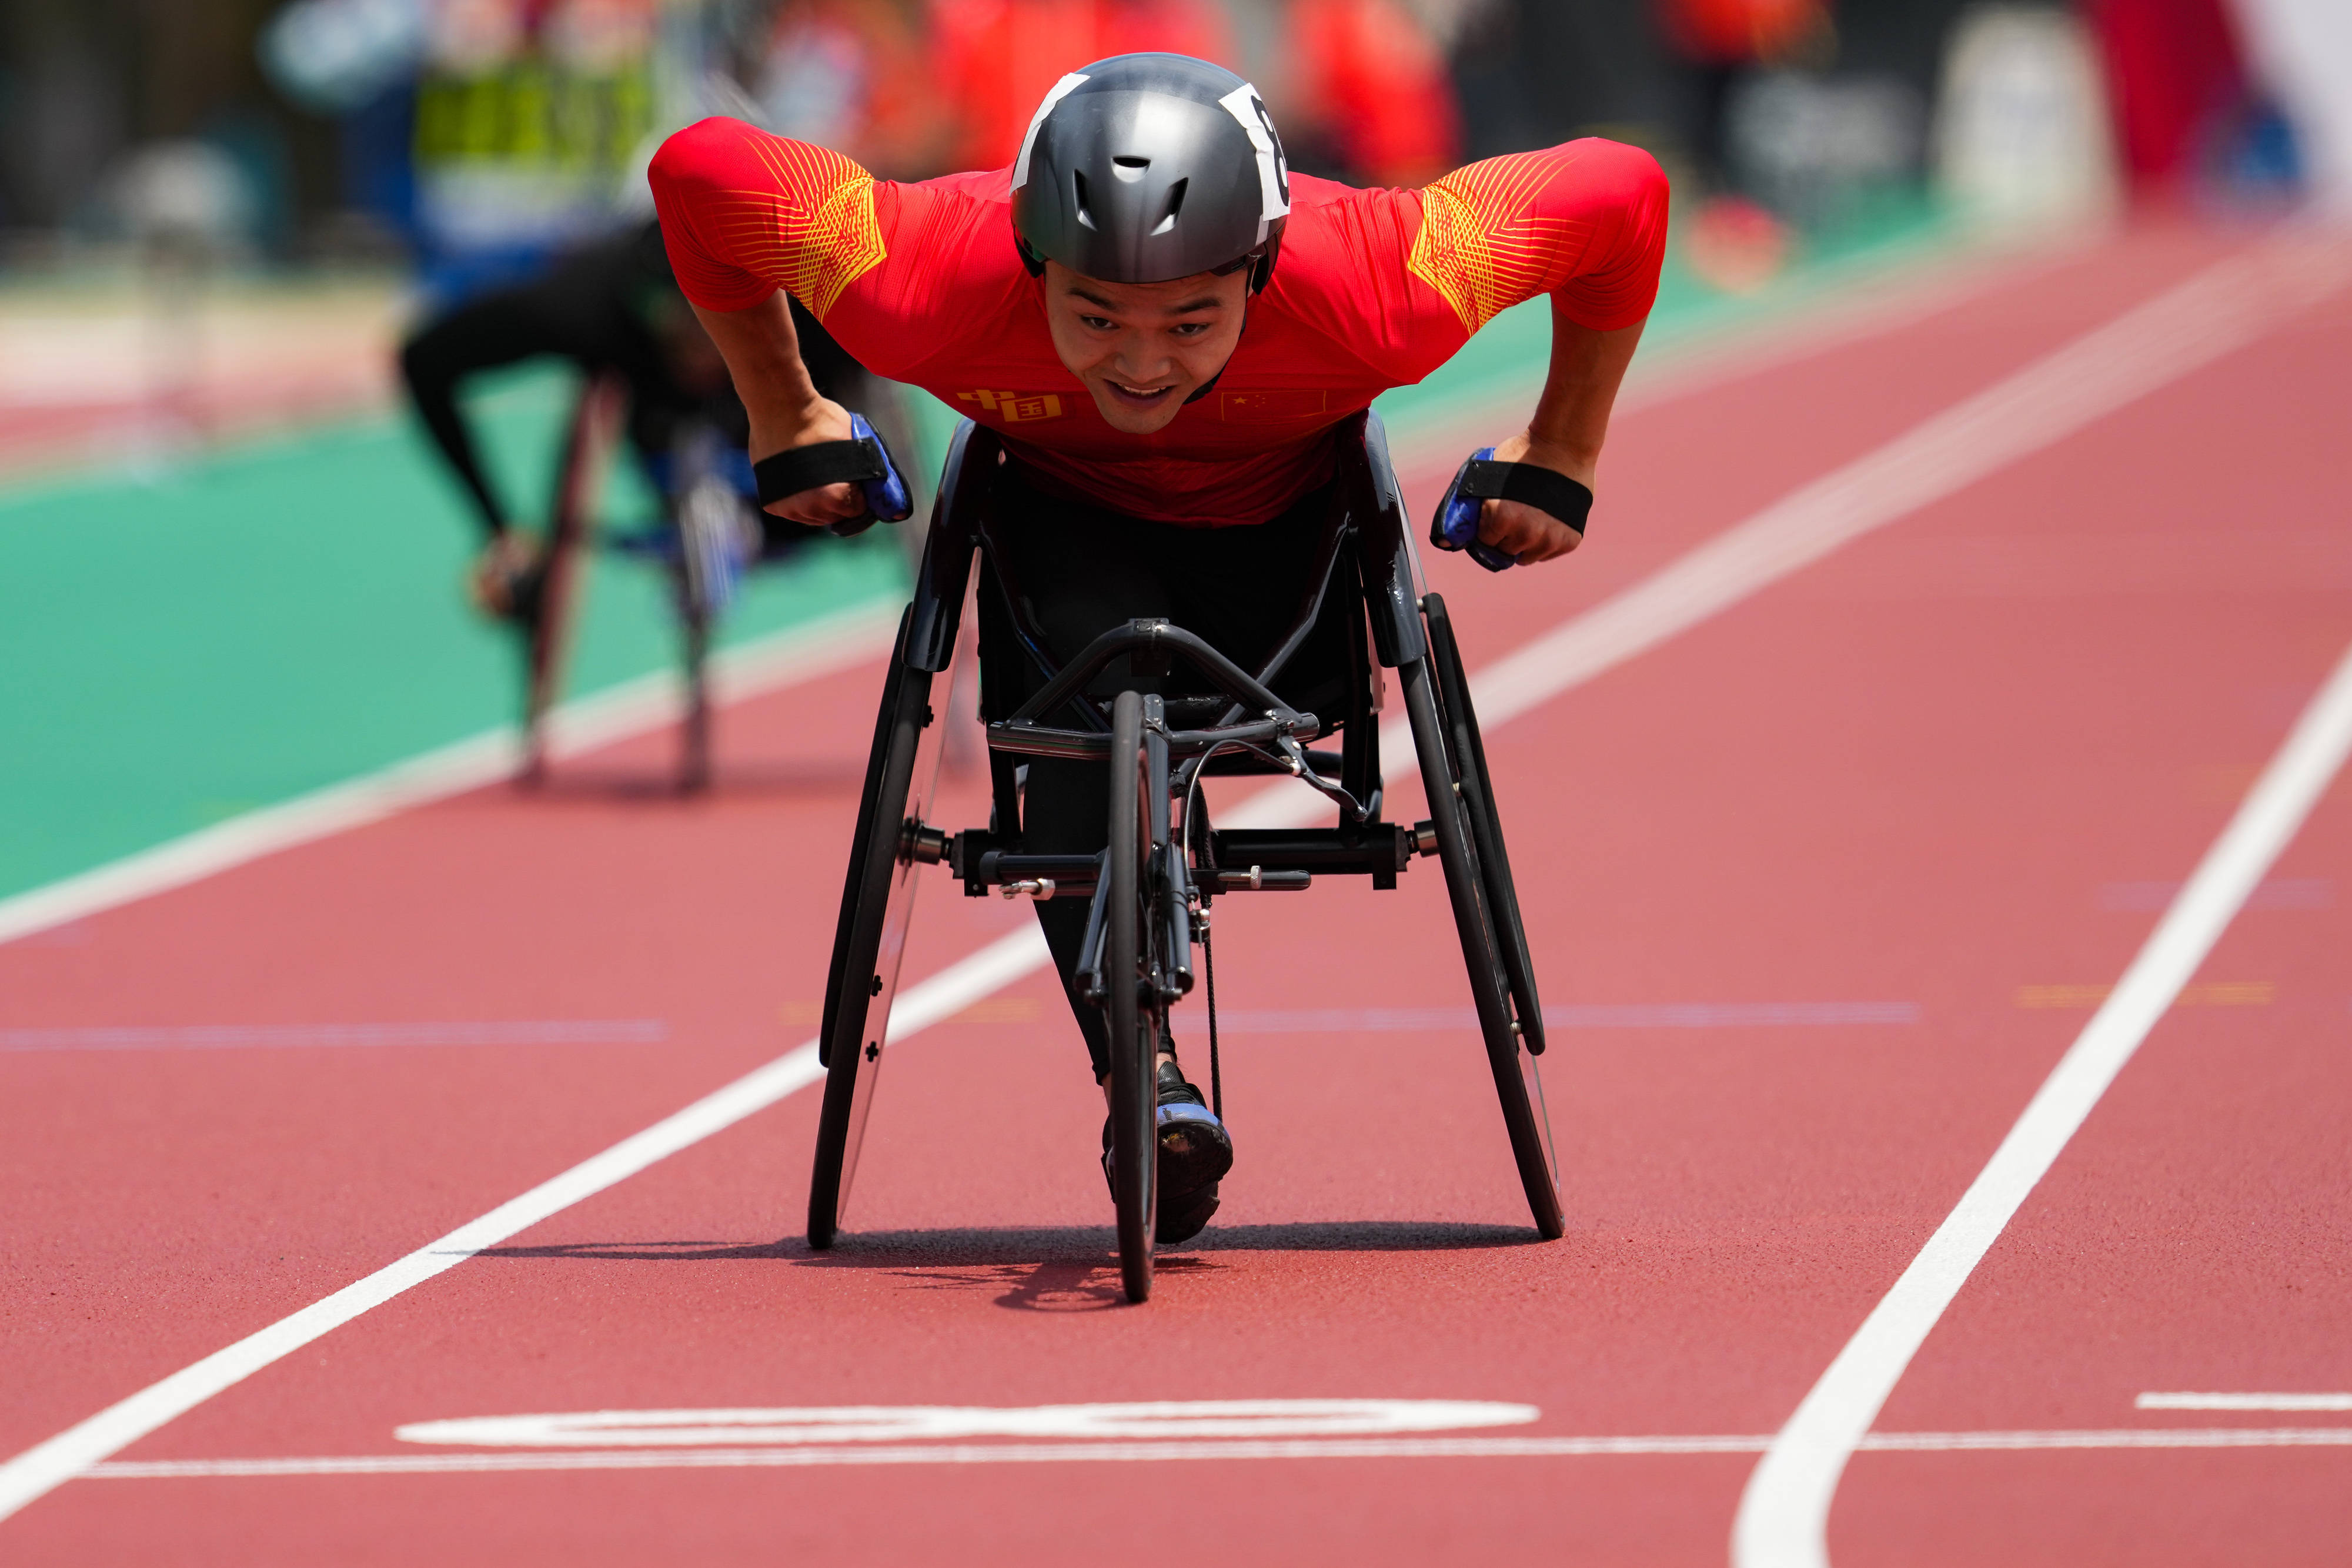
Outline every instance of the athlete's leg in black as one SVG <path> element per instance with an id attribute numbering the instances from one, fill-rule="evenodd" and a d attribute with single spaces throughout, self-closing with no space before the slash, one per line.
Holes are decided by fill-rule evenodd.
<path id="1" fill-rule="evenodd" d="M 1268 657 L 1304 604 L 1326 503 L 1319 492 L 1267 524 L 1219 529 L 1181 528 L 1037 495 L 1009 476 L 1002 492 L 1009 573 L 1055 660 L 1066 663 L 1102 632 L 1139 617 L 1163 617 L 1201 636 L 1253 673 Z M 1022 817 L 1024 846 L 1030 853 L 1095 854 L 1108 842 L 1108 778 L 1101 764 L 1034 758 L 1029 763 Z M 1085 900 L 1055 900 L 1038 904 L 1037 914 L 1098 1079 L 1108 1071 L 1107 1037 L 1100 1011 L 1070 989 L 1088 910 Z M 1279 686 L 1286 697 L 1331 685 L 1332 639 L 1319 633 Z M 1182 670 L 1169 677 L 1132 675 L 1120 661 L 1097 679 L 1095 694 L 1199 689 Z"/>

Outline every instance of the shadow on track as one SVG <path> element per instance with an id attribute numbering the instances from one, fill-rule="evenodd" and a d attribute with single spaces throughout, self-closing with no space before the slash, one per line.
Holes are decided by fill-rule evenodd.
<path id="1" fill-rule="evenodd" d="M 538 803 L 593 804 L 655 802 L 702 803 L 712 800 L 772 797 L 855 797 L 864 779 L 863 764 L 853 760 L 738 765 L 717 768 L 709 783 L 691 790 L 681 789 L 674 771 L 630 770 L 558 766 L 536 783 L 516 785 L 509 796 Z"/>
<path id="2" fill-rule="evenodd" d="M 478 1258 L 513 1260 L 629 1261 L 784 1261 L 825 1270 L 850 1270 L 896 1274 L 920 1290 L 993 1292 L 996 1306 L 1026 1311 L 1088 1311 L 1123 1303 L 1113 1232 L 1108 1226 L 844 1232 L 826 1252 L 813 1251 L 797 1237 L 767 1243 L 734 1244 L 717 1241 L 612 1241 L 486 1249 Z M 1445 1222 L 1366 1220 L 1213 1226 L 1193 1241 L 1160 1254 L 1157 1268 L 1178 1274 L 1208 1275 L 1228 1268 L 1210 1255 L 1226 1252 L 1402 1252 L 1481 1249 L 1537 1244 L 1538 1237 L 1531 1228 Z"/>

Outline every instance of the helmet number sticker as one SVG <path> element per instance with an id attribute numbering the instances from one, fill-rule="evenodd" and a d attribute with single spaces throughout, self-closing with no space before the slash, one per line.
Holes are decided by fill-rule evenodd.
<path id="1" fill-rule="evenodd" d="M 1264 238 L 1265 225 L 1274 219 L 1286 216 L 1290 211 L 1286 162 L 1268 110 L 1255 88 L 1245 84 L 1217 100 L 1244 129 L 1255 152 L 1261 190 L 1260 238 Z"/>

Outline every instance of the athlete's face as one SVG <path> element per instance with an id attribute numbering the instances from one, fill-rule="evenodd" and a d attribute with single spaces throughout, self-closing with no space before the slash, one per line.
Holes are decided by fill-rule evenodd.
<path id="1" fill-rule="evenodd" d="M 1190 396 L 1221 371 L 1235 349 L 1245 312 L 1250 269 L 1244 267 L 1222 277 L 1205 274 L 1162 284 L 1118 284 L 1091 279 L 1048 260 L 1044 279 L 1045 308 L 1055 347 L 1064 364 L 1085 383 L 1108 423 L 1118 431 L 1139 434 L 1154 433 L 1171 423 Z"/>

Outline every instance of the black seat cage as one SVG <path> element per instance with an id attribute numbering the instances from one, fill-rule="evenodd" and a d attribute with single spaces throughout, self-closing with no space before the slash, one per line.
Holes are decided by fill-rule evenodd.
<path id="1" fill-rule="evenodd" d="M 1337 467 L 1306 594 L 1286 632 L 1258 671 L 1246 671 L 1196 634 L 1161 620 L 1137 620 L 1102 633 L 1065 667 L 1053 658 L 1011 570 L 993 480 L 1005 457 L 997 434 L 968 421 L 958 428 L 947 456 L 903 651 L 910 665 L 938 674 L 950 664 L 975 551 L 984 552 L 1011 635 L 1045 683 L 1013 711 L 986 722 L 1001 822 L 1011 819 L 1013 762 L 1018 756 L 1102 759 L 1109 754 L 1108 697 L 1089 696 L 1086 686 L 1121 656 L 1139 674 L 1165 674 L 1180 658 L 1213 687 L 1213 695 L 1167 696 L 1160 732 L 1180 767 L 1171 781 L 1183 790 L 1199 770 L 1276 774 L 1326 769 L 1335 758 L 1302 749 L 1307 740 L 1339 731 L 1339 830 L 1204 835 L 1197 847 L 1215 864 L 1231 840 L 1255 840 L 1243 864 L 1302 871 L 1369 873 L 1385 888 L 1419 847 L 1413 830 L 1381 822 L 1375 663 L 1388 669 L 1422 659 L 1426 644 L 1419 611 L 1418 568 L 1380 419 L 1367 411 L 1336 429 Z M 1322 716 L 1299 711 L 1273 688 L 1314 632 L 1335 590 L 1351 591 L 1361 609 L 1345 640 L 1349 666 L 1341 712 Z M 923 858 L 951 858 L 970 894 L 1029 873 L 1013 832 L 964 832 L 961 845 L 930 832 Z"/>
<path id="2" fill-rule="evenodd" d="M 1139 619 L 1103 633 L 1010 716 L 986 726 L 991 750 L 1034 756 L 1100 758 L 1109 755 L 1108 730 L 1080 731 L 1041 725 L 1037 719 L 1079 698 L 1086 685 L 1119 656 L 1129 656 L 1132 667 L 1163 674 L 1174 654 L 1182 656 L 1225 694 L 1224 717 L 1217 724 L 1202 729 L 1161 728 L 1171 758 L 1193 758 L 1226 745 L 1265 745 L 1312 737 L 1319 732 L 1319 720 L 1284 703 L 1257 677 L 1254 677 L 1198 636 L 1160 619 Z M 1088 700 L 1082 711 L 1097 712 L 1097 702 Z M 1262 716 L 1236 723 L 1244 711 Z"/>

